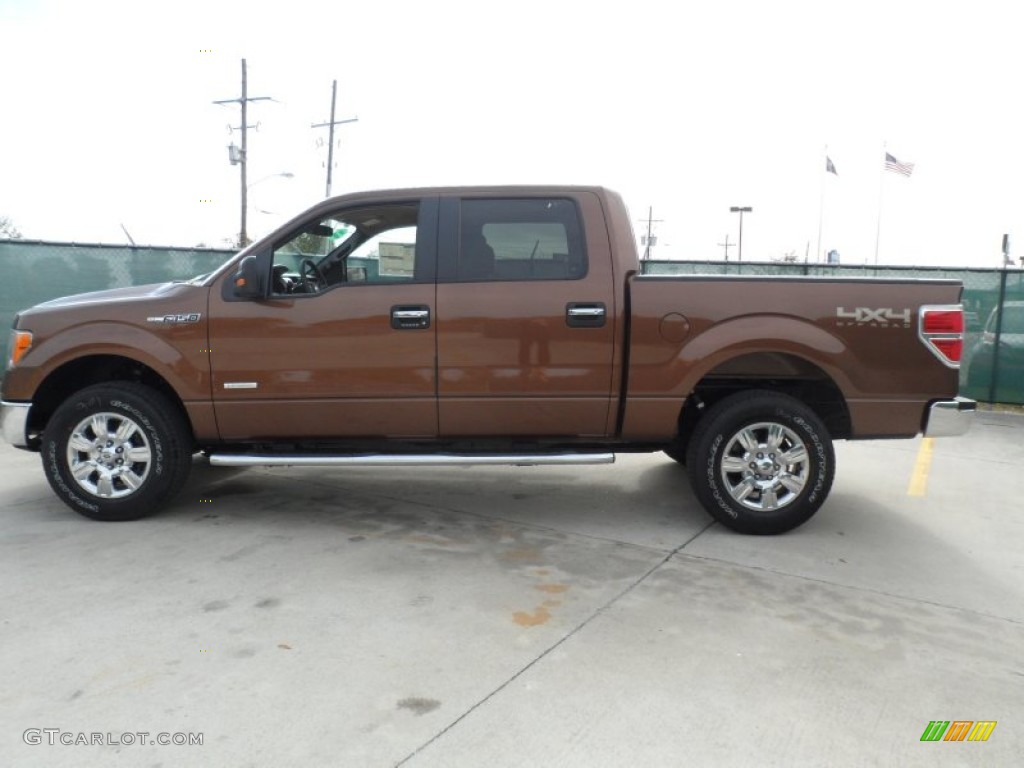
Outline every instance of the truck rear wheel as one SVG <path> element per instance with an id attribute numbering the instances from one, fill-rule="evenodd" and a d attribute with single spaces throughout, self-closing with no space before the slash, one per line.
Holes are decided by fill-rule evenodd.
<path id="1" fill-rule="evenodd" d="M 786 532 L 806 522 L 820 507 L 829 493 L 834 475 L 834 455 L 831 439 L 823 423 L 813 411 L 794 398 L 774 392 L 755 390 L 732 395 L 718 402 L 698 423 L 688 449 L 687 464 L 695 494 L 710 514 L 723 525 L 742 533 L 769 535 Z"/>
<path id="2" fill-rule="evenodd" d="M 104 521 L 123 521 L 137 519 L 151 514 L 181 489 L 191 467 L 192 439 L 184 420 L 175 406 L 158 391 L 132 382 L 115 382 L 86 388 L 74 394 L 55 411 L 43 435 L 41 454 L 46 476 L 55 493 L 72 509 L 89 518 Z"/>

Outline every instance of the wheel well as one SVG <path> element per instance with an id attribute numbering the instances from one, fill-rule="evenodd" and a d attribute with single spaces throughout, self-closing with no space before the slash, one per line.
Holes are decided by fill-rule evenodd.
<path id="1" fill-rule="evenodd" d="M 833 439 L 845 439 L 850 437 L 852 431 L 849 411 L 841 391 L 832 379 L 821 369 L 802 358 L 784 353 L 753 353 L 729 360 L 707 373 L 694 388 L 680 412 L 676 442 L 684 449 L 696 424 L 709 407 L 726 397 L 743 390 L 760 389 L 787 394 L 801 401 L 821 418 Z"/>
<path id="2" fill-rule="evenodd" d="M 147 386 L 164 394 L 179 410 L 186 424 L 190 423 L 183 403 L 169 383 L 151 368 L 133 359 L 114 355 L 95 355 L 77 359 L 64 364 L 49 374 L 34 394 L 29 429 L 33 432 L 42 432 L 55 410 L 75 392 L 92 385 L 116 381 L 133 381 Z"/>

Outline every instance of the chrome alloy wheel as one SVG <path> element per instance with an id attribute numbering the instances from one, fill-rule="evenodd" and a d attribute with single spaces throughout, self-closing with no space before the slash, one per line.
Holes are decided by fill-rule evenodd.
<path id="1" fill-rule="evenodd" d="M 79 486 L 92 495 L 104 498 L 121 498 L 129 496 L 142 486 L 150 472 L 152 459 L 150 443 L 141 427 L 134 421 L 120 413 L 100 412 L 82 420 L 72 431 L 66 451 L 68 469 Z"/>
<path id="2" fill-rule="evenodd" d="M 745 426 L 728 440 L 721 461 L 721 476 L 726 488 L 733 499 L 747 508 L 758 511 L 776 510 L 791 504 L 804 488 L 810 474 L 809 457 L 805 444 L 793 431 L 778 423 L 760 422 Z"/>

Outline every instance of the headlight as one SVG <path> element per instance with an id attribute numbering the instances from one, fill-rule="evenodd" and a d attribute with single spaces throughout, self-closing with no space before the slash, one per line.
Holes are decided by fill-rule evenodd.
<path id="1" fill-rule="evenodd" d="M 22 330 L 12 330 L 9 345 L 10 354 L 7 367 L 11 368 L 19 362 L 31 348 L 33 337 L 31 332 Z"/>

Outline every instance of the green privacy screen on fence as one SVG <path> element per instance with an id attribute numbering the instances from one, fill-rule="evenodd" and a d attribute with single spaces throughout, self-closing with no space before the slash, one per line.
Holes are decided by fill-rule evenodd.
<path id="1" fill-rule="evenodd" d="M 813 265 L 777 263 L 694 261 L 678 262 L 644 261 L 643 272 L 654 275 L 724 274 L 902 278 L 945 278 L 961 280 L 965 287 L 963 302 L 967 318 L 964 359 L 961 371 L 961 393 L 980 400 L 1024 404 L 1024 270 L 987 270 L 911 267 L 866 267 L 847 265 Z M 232 255 L 233 251 L 221 250 L 73 244 L 0 239 L 0 328 L 9 328 L 17 311 L 53 298 L 102 289 L 190 278 L 214 269 Z M 8 333 L 2 332 L 3 360 L 7 360 Z M 375 265 L 367 263 L 368 272 Z"/>
<path id="2" fill-rule="evenodd" d="M 18 310 L 59 297 L 104 289 L 164 282 L 177 279 L 187 279 L 210 271 L 228 259 L 235 251 L 59 243 L 16 240 L 0 240 L 0 322 L 3 328 L 4 365 L 8 358 L 8 331 Z"/>

